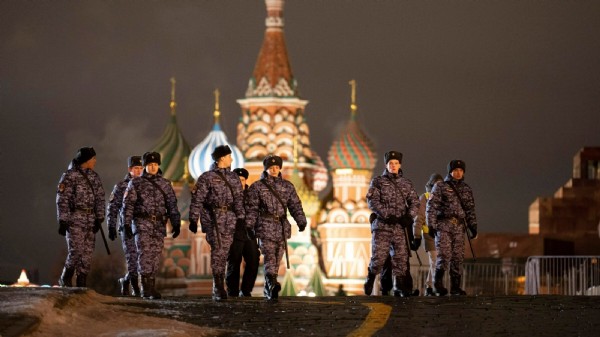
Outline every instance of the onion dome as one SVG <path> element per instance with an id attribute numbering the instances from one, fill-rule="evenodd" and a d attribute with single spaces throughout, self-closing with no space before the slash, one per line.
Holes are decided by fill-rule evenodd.
<path id="1" fill-rule="evenodd" d="M 215 97 L 215 110 L 213 114 L 215 119 L 214 125 L 212 130 L 203 141 L 196 146 L 192 151 L 189 157 L 189 163 L 190 173 L 194 179 L 198 179 L 201 174 L 209 170 L 212 163 L 214 162 L 211 155 L 215 147 L 222 145 L 228 145 L 232 151 L 231 155 L 233 159 L 232 168 L 244 167 L 244 159 L 240 150 L 234 145 L 227 140 L 227 136 L 222 130 L 219 124 L 220 111 L 219 110 L 219 91 L 218 89 L 214 91 Z"/>
<path id="2" fill-rule="evenodd" d="M 334 170 L 341 168 L 372 170 L 376 164 L 376 155 L 374 151 L 374 147 L 371 141 L 361 129 L 356 120 L 357 108 L 355 101 L 356 91 L 356 81 L 352 80 L 350 83 L 352 87 L 352 91 L 351 116 L 350 120 L 342 131 L 339 138 L 332 145 L 329 151 L 328 158 L 330 168 Z"/>
<path id="3" fill-rule="evenodd" d="M 191 147 L 184 138 L 178 126 L 176 116 L 175 85 L 175 78 L 171 78 L 172 88 L 171 92 L 170 113 L 170 119 L 165 130 L 157 143 L 152 150 L 161 154 L 161 163 L 160 168 L 165 178 L 174 182 L 181 181 L 184 177 L 186 163 L 186 159 L 190 154 Z"/>

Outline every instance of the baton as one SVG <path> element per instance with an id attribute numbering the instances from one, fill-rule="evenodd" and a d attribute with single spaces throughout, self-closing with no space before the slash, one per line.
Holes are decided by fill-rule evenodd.
<path id="1" fill-rule="evenodd" d="M 102 239 L 103 239 L 104 245 L 108 255 L 112 254 L 110 252 L 110 250 L 107 241 L 105 237 L 105 235 L 101 223 L 100 226 L 99 226 Z"/>
<path id="2" fill-rule="evenodd" d="M 468 233 L 468 232 L 465 219 L 463 219 L 463 225 L 465 232 L 466 235 L 468 240 L 469 245 L 473 258 L 474 261 L 476 261 L 476 256 L 475 256 L 471 241 L 471 239 Z"/>

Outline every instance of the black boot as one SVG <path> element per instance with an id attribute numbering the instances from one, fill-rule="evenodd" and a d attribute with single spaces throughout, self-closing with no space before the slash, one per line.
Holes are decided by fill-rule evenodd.
<path id="1" fill-rule="evenodd" d="M 72 278 L 74 274 L 74 268 L 70 268 L 64 267 L 61 275 L 58 281 L 60 287 L 72 287 Z"/>
<path id="2" fill-rule="evenodd" d="M 408 297 L 413 296 L 412 287 L 412 277 L 409 275 L 404 277 L 398 276 L 395 277 L 395 283 L 394 296 L 397 297 Z M 418 292 L 416 294 L 418 297 Z"/>
<path id="3" fill-rule="evenodd" d="M 218 301 L 226 300 L 227 298 L 227 293 L 224 287 L 224 276 L 221 274 L 215 274 L 217 275 L 213 275 L 213 300 Z"/>
<path id="4" fill-rule="evenodd" d="M 130 276 L 131 275 L 127 274 L 124 277 L 120 278 L 119 278 L 118 282 L 120 286 L 120 292 L 121 296 L 129 296 Z"/>
<path id="5" fill-rule="evenodd" d="M 425 292 L 425 296 L 433 296 L 435 295 L 433 289 L 431 287 L 427 287 Z"/>
<path id="6" fill-rule="evenodd" d="M 78 273 L 76 277 L 76 286 L 79 287 L 86 287 L 86 281 L 87 275 L 82 273 Z"/>
<path id="7" fill-rule="evenodd" d="M 278 298 L 278 294 L 281 289 L 281 285 L 280 284 L 277 280 L 277 275 L 271 274 L 267 274 L 265 278 L 266 282 L 265 283 L 265 291 L 264 289 L 265 297 L 269 300 L 275 300 Z"/>
<path id="8" fill-rule="evenodd" d="M 129 275 L 129 279 L 132 289 L 131 295 L 136 297 L 140 297 L 140 289 L 139 285 L 138 274 L 136 273 L 130 273 Z"/>
<path id="9" fill-rule="evenodd" d="M 156 291 L 155 286 L 155 278 L 151 276 L 146 276 L 142 275 L 142 285 L 141 294 L 143 298 L 148 299 L 159 299 L 162 297 L 161 294 Z"/>
<path id="10" fill-rule="evenodd" d="M 445 271 L 442 269 L 436 269 L 434 277 L 434 285 L 433 283 L 434 288 L 433 289 L 436 296 L 445 296 L 448 292 L 448 290 L 443 286 L 443 282 Z"/>
<path id="11" fill-rule="evenodd" d="M 373 290 L 374 282 L 375 282 L 376 274 L 371 272 L 371 270 L 372 269 L 368 268 L 368 273 L 367 278 L 364 284 L 364 290 L 366 295 L 369 296 L 370 296 Z"/>
<path id="12" fill-rule="evenodd" d="M 451 287 L 450 294 L 456 296 L 462 296 L 466 295 L 466 292 L 460 288 L 461 280 L 461 276 L 459 275 L 454 275 L 456 276 L 451 276 Z"/>

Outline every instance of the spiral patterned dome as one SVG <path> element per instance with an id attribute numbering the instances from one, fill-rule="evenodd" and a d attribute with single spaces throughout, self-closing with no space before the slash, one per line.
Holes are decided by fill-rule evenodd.
<path id="1" fill-rule="evenodd" d="M 361 129 L 356 121 L 355 114 L 353 114 L 350 120 L 342 131 L 339 138 L 332 145 L 328 154 L 328 161 L 331 169 L 345 168 L 358 169 L 373 170 L 376 165 L 376 155 L 373 144 Z"/>
<path id="2" fill-rule="evenodd" d="M 229 142 L 228 142 L 226 134 L 222 131 L 218 122 L 215 122 L 212 130 L 203 141 L 196 146 L 192 151 L 189 157 L 189 163 L 190 173 L 193 178 L 196 179 L 204 172 L 208 171 L 212 163 L 214 162 L 211 155 L 215 147 L 222 145 L 228 145 L 232 151 L 231 155 L 233 159 L 232 168 L 244 167 L 244 159 L 242 153 L 236 146 Z"/>

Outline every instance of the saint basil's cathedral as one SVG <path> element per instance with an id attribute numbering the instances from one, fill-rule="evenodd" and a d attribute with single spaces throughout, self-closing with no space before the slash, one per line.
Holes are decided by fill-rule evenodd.
<path id="1" fill-rule="evenodd" d="M 283 287 L 281 296 L 291 296 L 307 294 L 319 296 L 333 294 L 341 285 L 348 294 L 361 294 L 371 252 L 371 238 L 366 194 L 376 162 L 375 148 L 357 123 L 356 83 L 350 80 L 351 102 L 348 121 L 330 148 L 327 159 L 329 168 L 311 147 L 309 127 L 305 114 L 306 101 L 298 96 L 298 84 L 289 62 L 284 36 L 283 0 L 265 0 L 267 12 L 264 40 L 244 98 L 238 99 L 242 114 L 237 126 L 237 138 L 227 137 L 220 125 L 219 91 L 215 90 L 214 126 L 203 141 L 193 148 L 186 141 L 177 125 L 175 89 L 175 79 L 171 79 L 170 119 L 164 132 L 152 150 L 159 152 L 163 158 L 161 166 L 164 177 L 171 180 L 177 195 L 183 222 L 181 235 L 177 239 L 165 238 L 163 262 L 158 284 L 164 294 L 173 295 L 210 294 L 212 285 L 212 276 L 210 266 L 210 248 L 203 233 L 194 234 L 187 230 L 187 221 L 190 199 L 190 189 L 201 174 L 209 169 L 211 162 L 210 154 L 216 146 L 226 144 L 231 147 L 233 160 L 232 168 L 245 167 L 250 173 L 248 185 L 257 180 L 263 170 L 263 158 L 269 154 L 276 154 L 284 159 L 282 175 L 293 183 L 301 200 L 311 230 L 300 233 L 291 218 L 293 232 L 288 244 L 290 268 L 286 270 L 286 263 L 280 264 L 279 279 Z M 263 276 L 262 258 L 254 293 L 262 294 Z M 329 174 L 332 179 L 332 190 L 322 201 L 318 195 L 328 184 Z"/>

